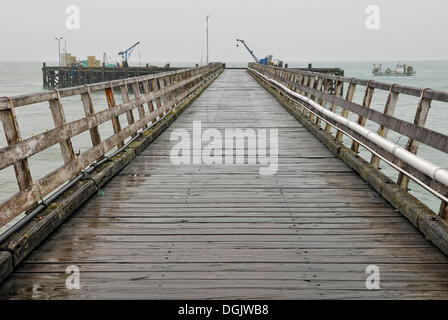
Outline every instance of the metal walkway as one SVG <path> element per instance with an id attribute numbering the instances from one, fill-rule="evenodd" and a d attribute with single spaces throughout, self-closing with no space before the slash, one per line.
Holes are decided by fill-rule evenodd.
<path id="1" fill-rule="evenodd" d="M 224 72 L 174 124 L 169 128 L 130 165 L 104 187 L 104 197 L 94 196 L 21 264 L 0 289 L 0 298 L 73 299 L 119 299 L 216 299 L 255 298 L 259 299 L 448 298 L 448 259 L 346 165 L 329 151 L 280 106 L 274 98 L 243 70 L 229 70 Z M 175 142 L 169 142 L 172 130 L 183 128 L 192 133 L 193 120 L 200 120 L 203 128 L 279 128 L 279 163 L 277 175 L 259 176 L 259 165 L 172 165 L 169 156 Z M 81 289 L 66 290 L 66 267 L 73 264 L 80 268 Z M 367 290 L 365 283 L 368 276 L 365 272 L 369 264 L 380 267 L 380 290 Z"/>

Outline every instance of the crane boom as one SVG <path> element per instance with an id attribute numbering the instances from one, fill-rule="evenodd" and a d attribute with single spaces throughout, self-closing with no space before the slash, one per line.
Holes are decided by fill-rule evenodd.
<path id="1" fill-rule="evenodd" d="M 241 42 L 245 47 L 251 55 L 252 57 L 255 61 L 255 62 L 260 63 L 260 61 L 250 48 L 247 46 L 244 40 L 236 39 L 237 42 Z"/>
<path id="2" fill-rule="evenodd" d="M 118 54 L 122 56 L 123 60 L 123 66 L 126 67 L 128 66 L 128 60 L 136 46 L 140 44 L 140 42 L 138 42 L 126 50 L 122 51 L 121 50 Z"/>

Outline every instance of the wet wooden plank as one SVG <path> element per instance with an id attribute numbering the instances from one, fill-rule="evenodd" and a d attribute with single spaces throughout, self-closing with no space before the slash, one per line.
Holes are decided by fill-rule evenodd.
<path id="1" fill-rule="evenodd" d="M 160 238 L 155 241 L 148 241 L 147 237 L 139 241 L 116 241 L 107 236 L 103 237 L 76 236 L 72 236 L 60 238 L 58 242 L 60 245 L 71 246 L 75 240 L 79 247 L 89 246 L 92 241 L 95 241 L 95 248 L 100 248 L 104 249 L 111 248 L 115 248 L 118 250 L 133 249 L 150 250 L 165 249 L 168 241 L 172 248 L 178 250 L 215 249 L 274 249 L 278 248 L 299 250 L 300 249 L 335 249 L 339 248 L 356 249 L 379 249 L 392 248 L 392 253 L 394 248 L 428 248 L 430 251 L 434 249 L 429 242 L 420 242 L 412 243 L 410 237 L 405 238 L 403 237 L 390 241 L 374 241 L 376 240 L 352 242 L 348 240 L 332 241 L 308 241 L 302 237 L 298 243 L 297 237 L 290 237 L 290 240 L 283 238 L 276 241 L 270 241 L 260 242 L 255 235 L 252 241 L 245 239 L 242 241 L 230 240 L 232 241 L 215 240 L 209 235 L 210 240 L 206 242 L 198 240 L 191 240 L 186 237 L 173 239 L 172 241 Z M 48 250 L 52 248 L 51 242 L 40 247 L 40 250 Z M 311 239 L 317 239 L 316 235 Z M 332 237 L 327 235 L 326 239 Z"/>
<path id="2" fill-rule="evenodd" d="M 172 235 L 153 235 L 149 234 L 143 235 L 126 234 L 126 235 L 107 234 L 103 235 L 97 234 L 89 234 L 81 235 L 73 234 L 65 235 L 57 233 L 52 236 L 55 241 L 89 241 L 93 244 L 96 242 L 161 242 L 169 243 L 176 242 L 203 242 L 207 243 L 220 242 L 252 242 L 261 241 L 262 238 L 266 242 L 296 242 L 299 248 L 301 243 L 322 241 L 323 242 L 345 242 L 349 241 L 375 243 L 379 242 L 384 243 L 407 242 L 417 246 L 423 243 L 430 243 L 426 241 L 418 242 L 424 239 L 418 234 L 390 234 L 378 236 L 378 235 L 368 235 L 361 234 L 349 235 L 345 234 L 339 235 L 323 234 L 311 235 L 281 234 L 275 234 L 261 237 L 259 234 L 236 234 L 229 237 L 229 235 L 216 235 L 212 234 L 200 235 L 193 234 L 189 235 L 176 234 Z M 365 245 L 362 243 L 361 246 Z"/>
<path id="3" fill-rule="evenodd" d="M 173 272 L 187 272 L 196 273 L 201 272 L 203 277 L 207 277 L 209 272 L 217 273 L 230 272 L 258 272 L 262 273 L 275 272 L 295 273 L 305 278 L 313 275 L 317 273 L 326 273 L 330 277 L 332 273 L 343 274 L 350 274 L 357 277 L 363 276 L 356 271 L 365 269 L 364 264 L 348 264 L 330 263 L 324 264 L 282 262 L 244 263 L 186 263 L 182 264 L 164 263 L 142 263 L 138 264 L 128 263 L 126 264 L 113 262 L 111 263 L 84 263 L 80 266 L 84 272 L 118 272 L 122 271 L 137 272 L 158 273 L 165 274 Z M 436 276 L 444 273 L 446 269 L 446 264 L 423 264 L 419 263 L 415 264 L 409 263 L 404 264 L 392 263 L 378 264 L 384 276 L 395 274 L 410 278 L 414 276 L 418 277 L 424 274 L 431 276 Z M 45 264 L 45 270 L 40 263 L 24 262 L 16 274 L 37 273 L 56 273 L 65 272 L 66 264 L 56 262 Z"/>
<path id="4" fill-rule="evenodd" d="M 448 299 L 448 258 L 420 234 L 403 216 L 396 212 L 358 176 L 332 154 L 296 121 L 244 71 L 232 70 L 221 75 L 182 116 L 131 164 L 103 188 L 105 196 L 93 198 L 26 259 L 0 290 L 0 298 L 73 299 L 124 298 L 191 299 L 196 298 L 303 299 Z M 210 128 L 279 128 L 279 169 L 275 176 L 261 177 L 257 165 L 207 165 L 173 166 L 170 160 L 170 152 L 176 141 L 170 141 L 171 132 L 179 128 L 193 134 L 193 121 L 201 120 L 203 130 Z M 365 288 L 366 267 L 372 264 L 379 266 L 382 277 L 381 291 L 370 291 Z M 65 285 L 65 268 L 73 263 L 81 269 L 81 290 L 66 290 Z M 164 98 L 155 102 L 159 108 L 166 103 Z"/>

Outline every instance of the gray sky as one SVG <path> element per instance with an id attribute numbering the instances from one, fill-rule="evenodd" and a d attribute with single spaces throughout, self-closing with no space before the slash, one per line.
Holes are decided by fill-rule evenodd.
<path id="1" fill-rule="evenodd" d="M 118 60 L 117 52 L 141 40 L 141 61 L 200 61 L 202 55 L 205 61 L 205 14 L 210 13 L 210 59 L 216 61 L 249 61 L 249 54 L 242 48 L 236 48 L 235 38 L 245 39 L 257 49 L 260 56 L 270 54 L 287 61 L 396 60 L 448 59 L 448 0 L 367 0 L 321 0 L 317 1 L 303 0 L 256 0 L 162 0 L 156 1 L 122 0 L 1 0 L 0 39 L 1 47 L 0 60 L 24 60 L 57 61 L 57 43 L 54 36 L 65 36 L 68 40 L 68 51 L 79 57 L 90 55 L 102 56 L 103 52 Z M 65 9 L 67 5 L 78 5 L 80 9 L 80 30 L 68 30 L 65 25 L 66 18 Z M 367 5 L 377 5 L 380 10 L 380 30 L 369 30 L 364 26 L 367 16 L 366 9 Z M 134 63 L 139 60 L 137 49 L 130 60 Z"/>

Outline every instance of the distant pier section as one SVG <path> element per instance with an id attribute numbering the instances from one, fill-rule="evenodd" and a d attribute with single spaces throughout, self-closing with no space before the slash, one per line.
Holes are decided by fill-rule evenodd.
<path id="1" fill-rule="evenodd" d="M 70 66 L 48 66 L 43 62 L 42 72 L 43 80 L 43 86 L 47 88 L 63 88 L 82 85 L 136 77 L 189 68 L 187 67 L 172 67 L 168 64 L 163 67 L 147 65 L 143 67 L 124 67 L 120 65 L 112 66 L 108 65 L 98 66 L 68 65 Z M 336 76 L 344 76 L 344 70 L 340 68 L 314 68 L 310 63 L 308 67 L 300 68 L 291 68 L 291 70 L 296 70 L 316 72 Z M 223 65 L 224 69 L 247 69 L 247 67 L 235 67 Z M 284 66 L 288 69 L 288 63 Z"/>
<path id="2" fill-rule="evenodd" d="M 94 67 L 72 66 L 48 66 L 43 62 L 42 73 L 44 87 L 55 88 L 62 88 L 109 81 L 155 74 L 163 72 L 179 70 L 183 68 L 171 67 L 168 65 L 164 67 L 159 67 L 146 65 L 145 67 L 121 67 L 117 66 L 113 67 L 104 66 Z"/>

